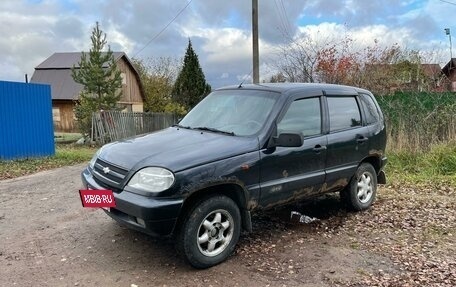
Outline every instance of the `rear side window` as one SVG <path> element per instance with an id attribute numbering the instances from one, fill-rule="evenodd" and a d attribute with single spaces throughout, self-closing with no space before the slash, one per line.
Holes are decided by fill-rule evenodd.
<path id="1" fill-rule="evenodd" d="M 306 99 L 302 99 L 292 102 L 286 113 L 282 119 L 277 126 L 279 135 L 282 132 L 295 132 L 302 133 L 304 137 L 317 135 L 321 133 L 321 119 L 320 98 L 308 98 Z"/>
<path id="2" fill-rule="evenodd" d="M 368 125 L 376 123 L 380 121 L 380 115 L 376 105 L 374 101 L 371 96 L 365 94 L 361 94 L 360 97 L 362 106 L 365 116 L 365 121 Z"/>
<path id="3" fill-rule="evenodd" d="M 328 103 L 330 123 L 330 131 L 332 132 L 355 127 L 357 126 L 361 126 L 361 120 L 359 107 L 355 97 L 328 97 L 327 99 Z"/>

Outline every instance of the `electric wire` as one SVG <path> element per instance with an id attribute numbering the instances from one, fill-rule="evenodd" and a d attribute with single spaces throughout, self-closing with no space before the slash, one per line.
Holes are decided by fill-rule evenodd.
<path id="1" fill-rule="evenodd" d="M 289 29 L 289 32 L 293 30 L 293 26 L 290 21 L 290 17 L 289 19 L 288 14 L 284 4 L 283 0 L 279 0 L 282 11 Z"/>
<path id="2" fill-rule="evenodd" d="M 276 8 L 276 12 L 279 19 L 279 25 L 281 30 L 284 35 L 288 36 L 290 35 L 290 31 L 288 30 L 288 26 L 287 26 L 285 17 L 283 16 L 282 11 L 279 4 L 277 0 L 274 0 L 274 3 Z"/>
<path id="3" fill-rule="evenodd" d="M 448 3 L 446 4 L 456 5 L 456 3 L 444 0 L 438 0 L 441 2 Z"/>
<path id="4" fill-rule="evenodd" d="M 169 22 L 156 34 L 138 51 L 133 55 L 133 58 L 137 56 L 140 53 L 151 43 L 156 39 L 173 23 L 184 11 L 190 4 L 193 0 L 189 0 L 185 6 L 172 18 L 170 22 Z"/>

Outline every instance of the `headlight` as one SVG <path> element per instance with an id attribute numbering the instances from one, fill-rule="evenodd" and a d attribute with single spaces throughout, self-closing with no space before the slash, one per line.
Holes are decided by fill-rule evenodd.
<path id="1" fill-rule="evenodd" d="M 147 192 L 160 192 L 165 190 L 171 187 L 174 182 L 174 177 L 173 173 L 166 169 L 157 167 L 148 167 L 138 171 L 129 181 L 128 186 Z"/>

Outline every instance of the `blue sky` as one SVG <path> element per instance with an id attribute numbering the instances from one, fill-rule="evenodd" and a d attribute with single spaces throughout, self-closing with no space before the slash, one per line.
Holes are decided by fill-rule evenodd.
<path id="1" fill-rule="evenodd" d="M 90 46 L 90 33 L 95 21 L 99 21 L 112 49 L 126 52 L 130 57 L 134 56 L 145 60 L 158 57 L 168 57 L 181 58 L 184 54 L 188 39 L 192 40 L 207 80 L 214 87 L 237 83 L 251 72 L 251 2 L 244 0 L 218 1 L 214 0 L 193 0 L 188 7 L 162 34 L 149 44 L 145 46 L 190 0 L 137 0 L 133 1 L 115 0 L 1 0 L 0 5 L 0 54 L 0 80 L 23 81 L 25 73 L 32 75 L 35 67 L 55 52 L 68 52 L 88 50 Z M 360 46 L 370 45 L 375 39 L 384 47 L 396 43 L 405 48 L 423 51 L 429 55 L 427 61 L 443 65 L 449 58 L 449 42 L 443 28 L 450 28 L 456 36 L 456 1 L 424 0 L 385 0 L 381 1 L 355 0 L 261 0 L 259 9 L 260 21 L 260 74 L 263 79 L 268 79 L 280 59 L 276 52 L 291 40 L 299 41 L 306 37 L 314 39 L 333 38 L 349 35 Z"/>

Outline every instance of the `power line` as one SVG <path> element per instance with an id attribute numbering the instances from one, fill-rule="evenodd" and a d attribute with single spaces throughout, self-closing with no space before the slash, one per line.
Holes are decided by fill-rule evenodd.
<path id="1" fill-rule="evenodd" d="M 193 0 L 189 0 L 185 6 L 172 18 L 170 22 L 166 25 L 154 36 L 146 43 L 144 47 L 143 47 L 137 52 L 133 55 L 133 59 L 135 57 L 141 52 L 153 41 L 157 38 L 174 22 L 184 11 L 190 4 Z"/>
<path id="2" fill-rule="evenodd" d="M 279 5 L 277 0 L 275 0 L 274 3 L 276 7 L 276 11 L 279 21 L 279 25 L 282 30 L 282 33 L 287 36 L 290 36 L 290 32 L 288 28 L 286 16 L 284 15 L 282 10 L 281 9 L 280 5 Z"/>
<path id="3" fill-rule="evenodd" d="M 280 0 L 281 7 L 286 20 L 286 22 L 288 26 L 290 31 L 293 30 L 292 24 L 290 23 L 287 11 L 286 10 L 284 5 L 283 0 Z"/>
<path id="4" fill-rule="evenodd" d="M 448 4 L 455 5 L 456 5 L 456 3 L 444 0 L 438 0 L 440 1 Z"/>
<path id="5" fill-rule="evenodd" d="M 279 7 L 278 6 L 277 1 L 274 1 L 274 3 L 276 8 L 275 12 L 276 11 L 278 17 L 280 28 L 285 34 L 286 32 L 286 30 L 285 25 L 283 21 L 282 16 L 280 13 Z"/>

